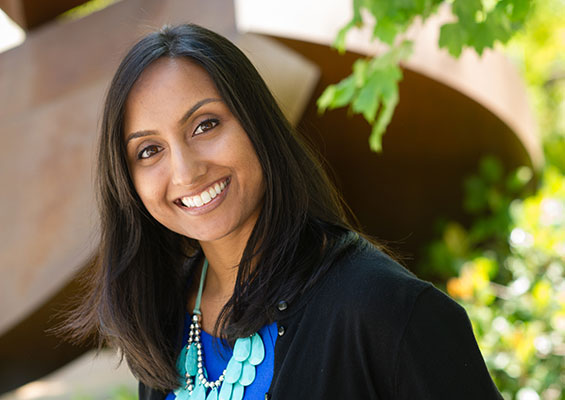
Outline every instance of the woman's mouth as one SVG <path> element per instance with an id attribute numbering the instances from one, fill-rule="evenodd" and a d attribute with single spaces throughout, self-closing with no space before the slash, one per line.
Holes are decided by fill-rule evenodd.
<path id="1" fill-rule="evenodd" d="M 217 182 L 204 190 L 200 193 L 196 195 L 183 197 L 179 199 L 180 203 L 185 207 L 192 209 L 196 208 L 201 207 L 209 203 L 223 192 L 227 186 L 231 182 L 229 177 L 219 182 Z"/>

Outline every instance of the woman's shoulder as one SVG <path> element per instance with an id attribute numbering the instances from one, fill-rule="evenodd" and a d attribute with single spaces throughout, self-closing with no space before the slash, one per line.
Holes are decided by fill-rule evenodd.
<path id="1" fill-rule="evenodd" d="M 420 279 L 366 239 L 358 237 L 343 256 L 336 261 L 325 277 L 301 302 L 301 306 L 309 308 L 307 315 L 317 314 L 326 318 L 345 317 L 351 321 L 355 320 L 358 327 L 364 327 L 369 330 L 377 328 L 395 336 L 402 333 L 415 313 L 424 319 L 433 314 L 438 304 L 451 313 L 466 316 L 461 306 L 430 283 Z"/>
<path id="2" fill-rule="evenodd" d="M 429 282 L 420 279 L 366 239 L 359 237 L 345 256 L 336 262 L 318 291 L 309 302 L 314 309 L 323 309 L 330 305 L 333 314 L 344 316 L 357 321 L 357 326 L 371 330 L 378 329 L 396 337 L 404 332 L 407 326 L 414 321 L 426 321 L 434 318 L 434 314 L 440 310 L 450 317 L 464 322 L 468 321 L 465 311 L 460 305 Z"/>
<path id="3" fill-rule="evenodd" d="M 433 286 L 429 283 L 418 278 L 410 271 L 363 237 L 358 237 L 348 252 L 336 262 L 329 272 L 323 289 L 337 295 L 342 295 L 352 302 L 354 307 L 358 303 L 380 307 L 409 307 L 423 291 Z"/>

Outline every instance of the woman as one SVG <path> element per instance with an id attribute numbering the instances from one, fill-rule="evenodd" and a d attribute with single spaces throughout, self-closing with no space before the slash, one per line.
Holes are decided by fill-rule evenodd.
<path id="1" fill-rule="evenodd" d="M 99 146 L 98 187 L 102 226 L 101 248 L 86 300 L 75 314 L 72 328 L 78 338 L 97 328 L 99 335 L 121 350 L 139 383 L 141 399 L 242 399 L 272 398 L 277 399 L 500 399 L 482 359 L 464 310 L 427 282 L 420 281 L 356 233 L 348 222 L 344 204 L 323 171 L 320 162 L 292 130 L 258 73 L 244 55 L 226 39 L 194 24 L 165 28 L 144 38 L 132 48 L 119 67 L 107 94 Z"/>

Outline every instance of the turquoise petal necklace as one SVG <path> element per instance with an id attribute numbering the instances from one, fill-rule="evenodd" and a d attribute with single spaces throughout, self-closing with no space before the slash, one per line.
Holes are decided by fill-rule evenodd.
<path id="1" fill-rule="evenodd" d="M 207 372 L 204 363 L 204 357 L 200 335 L 201 312 L 200 306 L 204 283 L 209 262 L 205 260 L 203 265 L 199 287 L 189 332 L 187 346 L 183 348 L 177 361 L 177 369 L 183 378 L 180 387 L 174 391 L 177 400 L 242 400 L 244 393 L 245 387 L 250 385 L 255 379 L 256 373 L 256 366 L 262 362 L 265 356 L 265 349 L 261 336 L 257 333 L 245 338 L 238 338 L 235 343 L 232 356 L 229 361 L 226 368 L 218 379 L 214 381 L 209 381 Z"/>

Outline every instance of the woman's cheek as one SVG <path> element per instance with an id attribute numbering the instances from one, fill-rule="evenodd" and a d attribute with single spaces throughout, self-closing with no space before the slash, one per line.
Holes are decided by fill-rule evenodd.
<path id="1" fill-rule="evenodd" d="M 158 201 L 166 195 L 166 174 L 161 170 L 157 168 L 153 169 L 139 169 L 134 175 L 134 185 L 139 196 L 148 210 L 151 212 L 152 204 Z"/>

